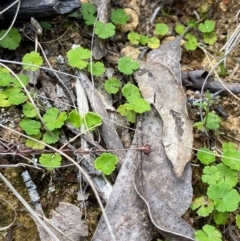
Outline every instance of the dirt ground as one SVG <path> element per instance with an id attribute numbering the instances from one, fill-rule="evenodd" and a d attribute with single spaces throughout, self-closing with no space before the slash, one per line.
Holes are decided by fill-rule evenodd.
<path id="1" fill-rule="evenodd" d="M 183 24 L 192 19 L 196 19 L 196 13 L 202 18 L 213 19 L 216 23 L 216 32 L 218 36 L 218 42 L 207 48 L 213 57 L 210 61 L 214 64 L 219 56 L 219 52 L 229 36 L 237 27 L 235 19 L 240 7 L 239 0 L 228 0 L 216 1 L 212 0 L 186 1 L 165 1 L 164 10 L 167 14 L 159 14 L 156 18 L 155 23 L 163 22 L 172 27 L 178 23 Z M 84 216 L 89 230 L 89 241 L 93 234 L 101 214 L 100 210 L 90 188 L 84 184 L 88 198 L 84 202 L 84 206 L 77 198 L 77 191 L 79 187 L 77 179 L 77 171 L 73 166 L 62 169 L 58 169 L 54 172 L 40 171 L 36 169 L 27 168 L 37 188 L 45 214 L 48 216 L 51 209 L 56 208 L 61 201 L 72 203 L 87 211 Z M 44 34 L 38 39 L 47 54 L 48 59 L 54 69 L 59 69 L 55 58 L 60 55 L 65 56 L 74 43 L 89 48 L 92 34 L 81 18 L 71 18 L 67 16 L 59 16 L 47 19 L 54 28 L 50 31 L 44 30 Z M 0 181 L 0 226 L 3 227 L 10 224 L 15 217 L 11 207 L 3 200 L 7 200 L 14 208 L 17 214 L 17 219 L 14 226 L 9 229 L 0 232 L 0 240 L 13 240 L 17 241 L 24 240 L 40 240 L 35 223 L 25 209 L 4 183 Z M 222 118 L 221 126 L 218 134 L 213 133 L 210 141 L 204 134 L 194 129 L 194 148 L 197 149 L 209 144 L 214 145 L 220 150 L 223 142 L 232 142 L 240 149 L 240 101 L 230 94 L 224 94 L 217 97 L 217 102 L 229 116 Z M 154 31 L 149 22 L 155 10 L 161 1 L 140 1 L 135 0 L 129 1 L 114 1 L 110 3 L 112 8 L 121 8 L 130 7 L 137 10 L 139 22 L 135 31 L 141 34 L 151 35 Z M 181 67 L 183 71 L 201 69 L 209 70 L 210 66 L 205 55 L 201 49 L 190 52 L 182 48 L 182 54 Z M 119 31 L 116 36 L 105 43 L 108 51 L 104 61 L 106 65 L 116 68 L 116 55 L 120 54 L 122 49 L 128 45 L 127 33 Z M 1 168 L 1 172 L 11 183 L 23 197 L 26 201 L 30 203 L 27 191 L 20 175 L 25 168 L 20 167 Z M 240 83 L 240 76 L 239 59 L 240 49 L 239 44 L 227 60 L 227 67 L 229 74 L 223 79 L 230 83 Z M 2 59 L 21 60 L 21 56 L 34 49 L 34 43 L 30 40 L 23 36 L 21 47 L 14 51 L 1 50 Z M 14 107 L 9 108 L 0 108 L 2 118 L 9 118 L 8 126 L 20 131 L 18 124 L 21 117 L 21 109 Z M 1 141 L 6 141 L 11 146 L 24 144 L 24 139 L 11 132 L 0 129 Z M 200 169 L 193 165 L 193 182 L 194 195 L 201 193 L 205 190 L 200 181 Z M 20 156 L 0 157 L 1 165 L 17 164 L 25 161 Z M 198 229 L 207 219 L 198 218 L 189 210 L 184 218 L 194 220 L 194 228 Z M 199 109 L 188 104 L 189 118 L 194 122 L 199 121 Z M 199 92 L 186 88 L 186 95 L 195 97 Z M 220 227 L 223 236 L 225 241 L 231 241 L 229 235 L 224 235 L 226 227 Z M 12 64 L 8 66 L 16 72 L 20 71 L 19 66 Z M 22 28 L 26 22 L 16 24 L 17 28 Z M 196 156 L 193 156 L 192 163 L 197 164 Z M 174 37 L 174 29 L 168 35 Z M 72 70 L 66 67 L 66 71 L 72 74 Z M 102 80 L 98 78 L 96 82 Z"/>

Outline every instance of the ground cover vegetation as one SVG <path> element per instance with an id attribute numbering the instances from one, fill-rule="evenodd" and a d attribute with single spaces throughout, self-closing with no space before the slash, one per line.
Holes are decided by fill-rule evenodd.
<path id="1" fill-rule="evenodd" d="M 22 56 L 20 69 L 16 73 L 5 65 L 1 64 L 0 71 L 0 107 L 5 109 L 12 107 L 18 108 L 22 114 L 19 123 L 20 130 L 30 138 L 25 138 L 24 145 L 29 148 L 43 151 L 39 156 L 39 164 L 48 171 L 56 171 L 62 164 L 62 156 L 58 153 L 44 153 L 47 148 L 46 144 L 58 146 L 60 141 L 60 137 L 65 125 L 69 123 L 76 128 L 84 127 L 85 130 L 95 134 L 104 121 L 97 112 L 89 111 L 82 117 L 75 108 L 69 111 L 63 111 L 56 107 L 42 109 L 38 106 L 36 93 L 28 88 L 29 84 L 29 76 L 26 71 L 36 72 L 43 67 L 46 60 L 40 51 L 32 51 Z M 196 220 L 201 220 L 196 228 L 195 238 L 200 241 L 211 240 L 227 240 L 223 231 L 228 224 L 240 228 L 240 217 L 239 208 L 240 198 L 239 191 L 240 151 L 232 141 L 223 141 L 220 150 L 215 150 L 204 142 L 196 152 L 197 163 L 201 168 L 198 185 L 201 185 L 202 195 L 196 194 L 189 211 Z M 117 102 L 116 109 L 133 127 L 138 115 L 151 110 L 151 106 L 142 96 L 136 84 L 132 81 L 124 83 L 122 79 L 133 74 L 133 72 L 139 69 L 139 61 L 129 56 L 120 56 L 117 61 L 116 69 L 118 73 L 104 80 L 104 91 L 114 98 L 121 96 L 122 100 Z M 106 41 L 117 35 L 123 25 L 127 23 L 131 17 L 123 9 L 119 8 L 112 10 L 108 24 L 97 19 L 97 7 L 90 3 L 83 3 L 81 10 L 67 17 L 65 21 L 66 26 L 79 19 L 84 22 L 86 28 L 91 31 L 102 41 Z M 183 35 L 185 51 L 191 54 L 199 48 L 218 52 L 219 55 L 225 55 L 212 47 L 220 39 L 216 31 L 216 22 L 203 14 L 200 20 L 189 19 L 186 24 L 176 23 L 174 27 L 175 35 Z M 205 91 L 203 99 L 194 103 L 192 108 L 198 111 L 200 107 L 203 115 L 194 122 L 195 130 L 198 135 L 213 136 L 217 139 L 222 135 L 221 127 L 223 119 L 212 109 L 217 101 L 209 91 Z M 82 71 L 96 78 L 103 76 L 107 70 L 106 62 L 92 59 L 92 52 L 91 45 L 85 46 L 76 45 L 66 51 L 65 57 L 67 61 L 68 69 Z M 127 32 L 127 39 L 133 47 L 147 47 L 153 49 L 158 48 L 163 40 L 168 34 L 169 30 L 168 20 L 172 14 L 162 11 L 165 21 L 154 24 L 151 34 L 134 31 Z M 11 51 L 15 50 L 21 46 L 23 37 L 16 26 L 9 29 L 1 29 L 0 34 L 0 48 Z M 94 163 L 96 169 L 109 177 L 116 169 L 118 159 L 116 155 L 107 151 L 99 154 Z M 228 76 L 228 69 L 222 62 L 217 69 L 221 76 Z M 52 31 L 53 27 L 51 23 L 47 21 L 40 22 L 44 31 Z"/>

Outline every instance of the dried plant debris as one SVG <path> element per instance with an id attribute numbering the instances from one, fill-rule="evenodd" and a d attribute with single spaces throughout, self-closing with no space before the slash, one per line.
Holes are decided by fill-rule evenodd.
<path id="1" fill-rule="evenodd" d="M 84 237 L 87 237 L 88 233 L 88 229 L 86 224 L 85 221 L 81 221 L 82 215 L 81 210 L 77 207 L 71 204 L 67 203 L 60 202 L 58 207 L 57 207 L 55 211 L 53 209 L 51 212 L 52 217 L 48 221 L 46 218 L 46 223 L 52 230 L 59 239 L 59 240 L 63 241 L 76 240 L 83 240 Z M 41 226 L 38 226 L 40 239 L 45 241 L 48 240 L 52 240 L 47 233 L 43 230 Z"/>
<path id="2" fill-rule="evenodd" d="M 186 97 L 182 88 L 170 70 L 166 67 L 160 64 L 152 63 L 141 61 L 139 70 L 134 75 L 138 83 L 140 91 L 145 99 L 154 105 L 163 121 L 163 133 L 162 137 L 166 153 L 170 161 L 172 162 L 175 174 L 180 178 L 182 174 L 185 166 L 190 160 L 191 156 L 191 149 L 193 141 L 192 124 L 188 116 L 186 108 Z"/>
<path id="3" fill-rule="evenodd" d="M 140 152 L 133 148 L 137 146 L 141 146 L 142 138 L 140 132 L 136 132 L 132 145 L 127 154 L 117 178 L 114 186 L 113 191 L 108 202 L 106 206 L 106 212 L 113 229 L 115 236 L 116 240 L 121 241 L 131 240 L 132 241 L 141 241 L 152 240 L 155 234 L 154 228 L 149 219 L 147 213 L 145 209 L 142 201 L 137 194 L 134 188 L 134 173 L 136 172 L 137 164 L 141 159 Z M 106 228 L 106 224 L 102 216 L 96 231 L 92 240 L 93 241 L 107 241 L 111 240 L 110 234 Z M 138 122 L 137 129 L 140 127 L 141 123 L 142 122 Z"/>
<path id="4" fill-rule="evenodd" d="M 180 179 L 176 177 L 172 169 L 172 166 L 165 152 L 165 148 L 160 137 L 163 132 L 163 122 L 159 116 L 158 112 L 154 108 L 149 112 L 144 114 L 143 118 L 142 129 L 143 132 L 149 134 L 143 136 L 142 141 L 143 143 L 147 143 L 151 147 L 151 151 L 148 155 L 142 153 L 140 158 L 135 176 L 135 188 L 138 194 L 144 202 L 150 218 L 154 225 L 160 233 L 171 240 L 179 240 L 186 241 L 193 240 L 194 231 L 181 217 L 190 206 L 192 199 L 192 188 L 191 179 L 192 174 L 190 164 L 187 165 Z"/>

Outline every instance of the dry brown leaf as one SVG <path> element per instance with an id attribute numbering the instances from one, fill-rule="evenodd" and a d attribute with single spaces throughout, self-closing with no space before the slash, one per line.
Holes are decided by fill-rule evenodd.
<path id="1" fill-rule="evenodd" d="M 143 241 L 152 240 L 155 234 L 153 225 L 151 223 L 148 217 L 147 212 L 144 208 L 143 201 L 139 197 L 136 192 L 134 188 L 134 178 L 137 166 L 137 164 L 140 160 L 140 152 L 134 148 L 137 146 L 142 146 L 141 140 L 142 136 L 141 136 L 140 132 L 136 132 L 132 145 L 127 154 L 117 178 L 113 188 L 113 191 L 108 202 L 106 206 L 106 212 L 108 217 L 117 241 Z M 103 217 L 100 220 L 92 241 L 107 241 L 111 240 L 110 235 L 106 227 L 106 224 Z M 140 124 L 138 121 L 137 128 L 138 128 Z"/>
<path id="2" fill-rule="evenodd" d="M 81 210 L 77 207 L 71 204 L 67 203 L 60 202 L 58 207 L 57 207 L 55 211 L 53 209 L 51 212 L 52 217 L 49 219 L 45 219 L 45 223 L 49 226 L 58 238 L 58 239 L 62 241 L 77 240 L 85 240 L 88 234 L 88 230 L 87 226 L 85 222 L 81 220 L 82 216 Z M 38 227 L 40 239 L 43 241 L 51 241 L 52 239 L 41 226 L 37 225 Z"/>
<path id="3" fill-rule="evenodd" d="M 193 240 L 194 231 L 181 217 L 189 207 L 192 201 L 191 170 L 190 164 L 187 165 L 180 179 L 176 177 L 173 171 L 172 166 L 166 155 L 164 146 L 161 139 L 157 136 L 162 134 L 163 130 L 163 123 L 156 109 L 153 106 L 153 109 L 143 115 L 142 128 L 143 133 L 147 133 L 149 135 L 143 135 L 143 143 L 147 143 L 151 148 L 151 152 L 147 155 L 142 153 L 140 158 L 135 176 L 135 188 L 139 196 L 144 200 L 150 219 L 160 233 L 171 240 L 186 241 Z"/>
<path id="4" fill-rule="evenodd" d="M 185 166 L 190 160 L 191 156 L 191 149 L 193 141 L 192 124 L 188 116 L 186 108 L 186 98 L 182 88 L 173 73 L 166 67 L 160 64 L 141 61 L 139 70 L 135 72 L 134 76 L 137 81 L 140 90 L 144 98 L 156 108 L 163 121 L 163 131 L 162 138 L 166 153 L 170 161 L 172 162 L 175 174 L 180 178 L 182 174 Z"/>

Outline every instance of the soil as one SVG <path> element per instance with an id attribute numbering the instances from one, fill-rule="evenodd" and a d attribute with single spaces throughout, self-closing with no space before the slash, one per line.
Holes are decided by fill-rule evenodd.
<path id="1" fill-rule="evenodd" d="M 177 23 L 186 24 L 188 20 L 196 19 L 195 11 L 201 19 L 207 18 L 215 21 L 218 40 L 213 46 L 207 46 L 207 50 L 213 55 L 212 61 L 213 65 L 219 57 L 219 52 L 226 42 L 229 36 L 237 27 L 236 15 L 240 8 L 239 0 L 224 0 L 220 1 L 208 0 L 195 1 L 191 0 L 183 1 L 165 1 L 164 12 L 160 12 L 153 23 L 163 22 L 173 29 L 167 35 L 175 36 L 173 28 Z M 52 172 L 22 167 L 1 168 L 1 172 L 17 190 L 27 202 L 30 202 L 27 191 L 21 177 L 21 172 L 27 168 L 37 188 L 45 214 L 48 218 L 51 209 L 56 207 L 60 201 L 70 202 L 80 207 L 81 202 L 77 200 L 77 191 L 79 187 L 77 180 L 77 172 L 74 166 L 58 169 Z M 42 45 L 49 61 L 54 69 L 59 69 L 56 59 L 59 55 L 66 56 L 66 52 L 76 43 L 86 48 L 90 47 L 92 33 L 90 28 L 86 27 L 81 17 L 75 18 L 64 16 L 53 17 L 45 20 L 53 25 L 50 31 L 44 30 L 44 34 L 37 39 Z M 37 228 L 34 222 L 25 209 L 4 183 L 0 181 L 0 226 L 3 227 L 10 224 L 14 219 L 14 214 L 12 209 L 4 200 L 10 203 L 14 208 L 17 214 L 15 225 L 10 228 L 0 232 L 0 240 L 39 240 Z M 221 106 L 229 117 L 222 117 L 221 126 L 217 134 L 212 132 L 210 139 L 203 133 L 194 128 L 194 150 L 198 149 L 204 146 L 215 146 L 215 150 L 221 150 L 222 142 L 232 142 L 240 149 L 240 101 L 230 94 L 225 94 L 217 97 L 216 103 Z M 136 10 L 139 22 L 134 31 L 143 34 L 152 35 L 154 27 L 149 22 L 156 8 L 160 5 L 162 1 L 133 1 L 111 1 L 111 8 L 131 8 Z M 115 37 L 104 42 L 105 46 L 108 51 L 104 59 L 105 65 L 115 68 L 118 57 L 123 49 L 130 44 L 127 38 L 128 31 L 119 29 Z M 90 188 L 85 183 L 82 188 L 86 190 L 88 197 L 85 201 L 86 213 L 84 217 L 89 229 L 89 241 L 93 234 L 101 214 L 100 210 Z M 205 55 L 201 49 L 189 52 L 182 48 L 182 55 L 181 66 L 183 71 L 199 69 L 209 70 L 209 64 Z M 26 53 L 34 50 L 34 42 L 23 34 L 21 45 L 16 51 L 0 50 L 1 58 L 9 60 L 21 61 L 22 56 Z M 240 75 L 239 60 L 240 48 L 238 44 L 226 64 L 229 75 L 222 78 L 228 82 L 240 83 Z M 1 108 L 0 113 L 5 125 L 20 132 L 19 122 L 22 117 L 21 107 Z M 24 147 L 25 139 L 10 131 L 0 129 L 0 142 L 11 148 Z M 201 181 L 201 168 L 195 156 L 193 156 L 193 182 L 194 196 L 206 193 L 206 188 Z M 189 210 L 184 218 L 191 221 L 195 229 L 199 229 L 210 220 L 200 218 Z M 4 156 L 0 158 L 1 165 L 12 165 L 22 163 L 31 164 L 20 156 Z M 222 234 L 225 241 L 234 240 L 230 237 L 227 227 L 235 222 L 230 216 L 229 223 L 218 227 Z M 199 121 L 199 109 L 189 104 L 188 108 L 190 117 L 193 122 Z M 186 88 L 186 96 L 198 96 L 199 92 Z M 20 67 L 15 64 L 7 65 L 18 74 Z M 22 29 L 28 21 L 21 23 L 16 23 L 17 28 Z M 121 102 L 121 96 L 113 100 L 115 106 Z M 64 71 L 73 74 L 73 70 L 67 67 Z M 102 79 L 96 77 L 96 86 Z M 234 233 L 240 238 L 235 225 Z M 41 84 L 36 84 L 35 89 L 41 88 Z M 129 138 L 124 145 L 129 147 Z M 34 161 L 34 156 L 29 158 Z M 162 42 L 167 41 L 163 37 Z M 128 82 L 123 77 L 123 81 Z"/>

